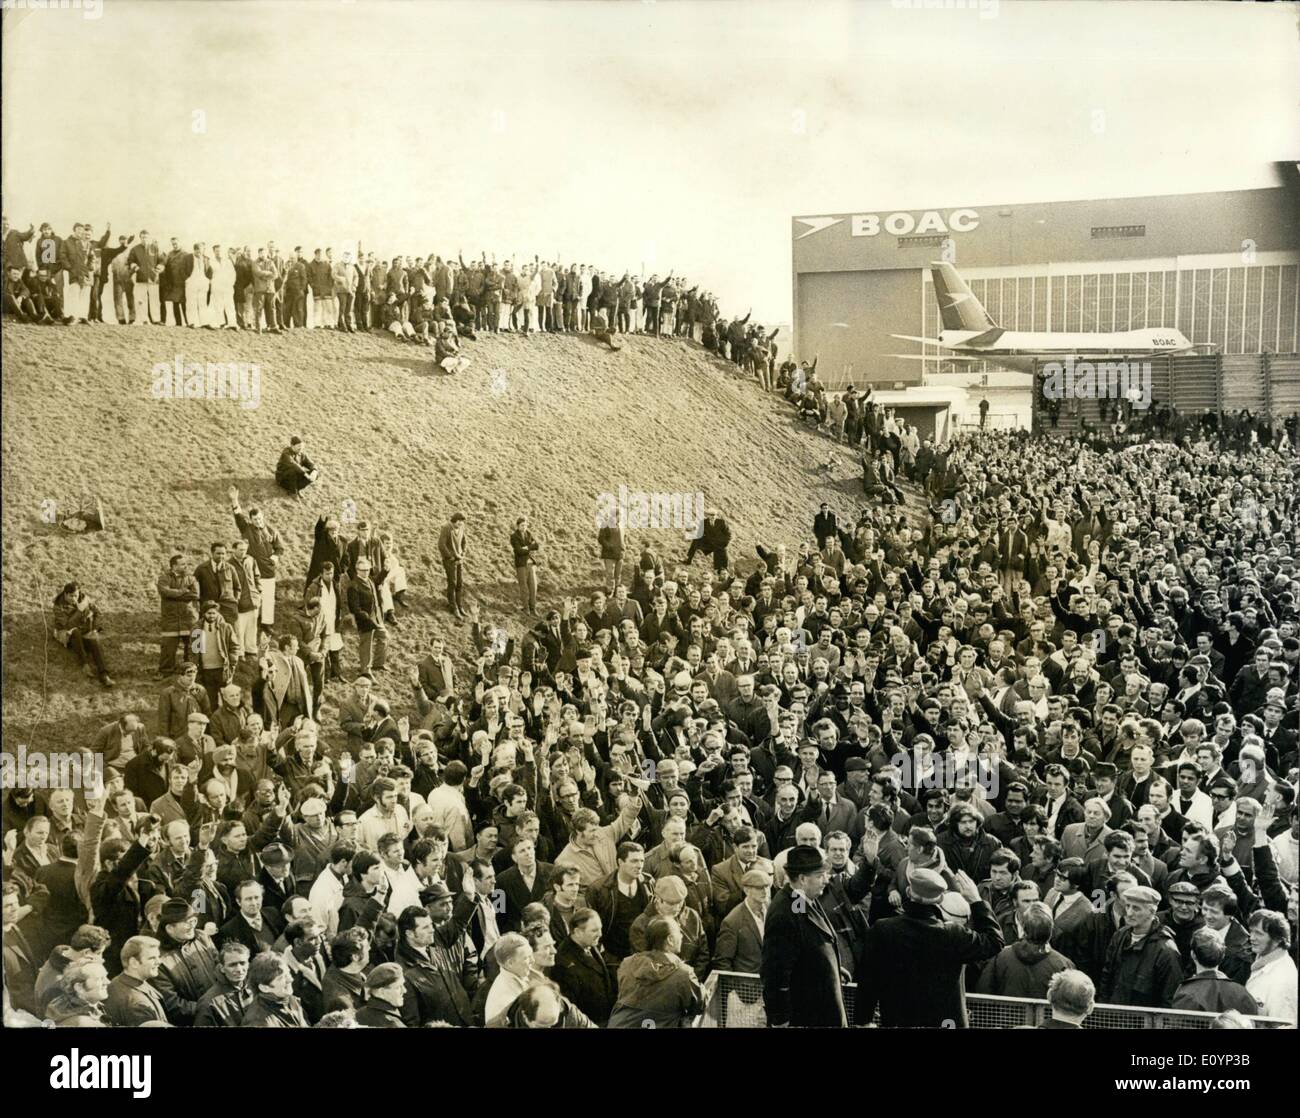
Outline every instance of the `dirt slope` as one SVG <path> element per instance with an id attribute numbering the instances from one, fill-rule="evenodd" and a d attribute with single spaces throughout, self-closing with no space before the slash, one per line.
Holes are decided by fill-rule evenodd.
<path id="1" fill-rule="evenodd" d="M 860 472 L 848 452 L 797 425 L 785 404 L 737 377 L 732 366 L 685 342 L 631 337 L 616 355 L 583 338 L 496 336 L 469 345 L 473 364 L 459 377 L 435 375 L 430 353 L 381 337 L 322 333 L 281 337 L 193 332 L 170 327 L 56 329 L 6 323 L 3 330 L 4 722 L 7 744 L 72 744 L 126 708 L 155 721 L 158 602 L 154 585 L 170 551 L 180 545 L 197 563 L 211 541 L 236 535 L 224 494 L 234 483 L 248 504 L 260 504 L 289 544 L 285 576 L 295 596 L 301 588 L 317 514 L 350 510 L 393 532 L 403 551 L 414 607 L 391 637 L 387 691 L 405 705 L 404 670 L 420 659 L 434 630 L 443 632 L 462 664 L 469 646 L 468 623 L 456 623 L 442 607 L 443 578 L 435 544 L 439 527 L 456 508 L 469 518 L 468 588 L 484 614 L 522 631 L 507 538 L 516 516 L 526 512 L 547 549 L 540 590 L 543 606 L 568 593 L 588 593 L 601 581 L 595 526 L 598 495 L 628 490 L 700 493 L 730 520 L 734 558 L 751 570 L 755 543 L 798 542 L 823 498 L 847 518 L 860 500 Z M 101 607 L 116 690 L 107 692 L 80 674 L 45 629 L 52 598 L 69 578 L 78 578 Z M 248 409 L 233 400 L 154 399 L 154 366 L 182 361 L 244 362 L 260 368 L 260 406 Z M 292 434 L 300 434 L 325 475 L 300 504 L 277 490 L 272 475 L 279 452 Z M 77 537 L 45 522 L 50 509 L 75 507 L 86 494 L 102 501 L 109 530 Z M 686 554 L 681 530 L 650 531 L 664 559 Z M 355 671 L 355 634 L 349 634 L 344 669 Z"/>

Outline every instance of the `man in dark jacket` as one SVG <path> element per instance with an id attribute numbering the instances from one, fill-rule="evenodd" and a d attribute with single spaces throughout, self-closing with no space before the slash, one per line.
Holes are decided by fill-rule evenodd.
<path id="1" fill-rule="evenodd" d="M 221 973 L 217 951 L 208 933 L 198 929 L 199 915 L 185 899 L 169 899 L 163 904 L 160 916 L 160 964 L 154 984 L 162 997 L 169 1021 L 174 1025 L 191 1025 L 195 1023 L 200 997 L 217 983 Z"/>
<path id="2" fill-rule="evenodd" d="M 868 1024 L 879 1006 L 882 1027 L 968 1027 L 962 978 L 966 964 L 983 962 L 1000 952 L 1004 942 L 1000 927 L 969 875 L 916 868 L 909 870 L 902 914 L 879 921 L 868 930 L 856 971 L 859 987 L 856 1008 L 856 1024 Z M 970 927 L 944 922 L 938 905 L 948 891 L 958 891 L 970 906 Z"/>
<path id="3" fill-rule="evenodd" d="M 1149 887 L 1138 885 L 1125 890 L 1122 896 L 1127 923 L 1110 940 L 1098 993 L 1103 1003 L 1169 1008 L 1182 980 L 1181 964 L 1173 932 L 1159 924 L 1156 916 L 1161 895 Z"/>
<path id="4" fill-rule="evenodd" d="M 709 508 L 702 522 L 699 536 L 692 541 L 685 559 L 685 563 L 690 563 L 697 552 L 712 556 L 714 571 L 721 571 L 728 567 L 729 561 L 727 549 L 731 538 L 730 530 L 717 508 Z"/>
<path id="5" fill-rule="evenodd" d="M 365 1002 L 356 1009 L 354 1016 L 358 1026 L 374 1028 L 406 1028 L 406 1023 L 402 1017 L 401 1010 L 406 994 L 406 984 L 402 967 L 395 963 L 382 963 L 372 969 L 365 979 Z"/>
<path id="6" fill-rule="evenodd" d="M 939 845 L 944 853 L 947 865 L 955 871 L 964 871 L 976 882 L 983 881 L 988 875 L 992 856 L 1000 847 L 999 840 L 983 832 L 983 818 L 977 809 L 968 804 L 958 803 L 949 812 L 947 824 L 941 834 Z"/>
<path id="7" fill-rule="evenodd" d="M 160 842 L 157 827 L 151 819 L 141 824 L 137 841 L 129 845 L 124 840 L 114 839 L 104 844 L 100 851 L 101 869 L 90 888 L 91 907 L 96 923 L 110 933 L 111 941 L 105 953 L 105 963 L 111 976 L 121 971 L 120 952 L 127 940 L 138 933 L 141 925 L 144 899 L 153 892 L 153 885 L 138 880 L 137 872 Z"/>
<path id="8" fill-rule="evenodd" d="M 472 997 L 478 982 L 477 970 L 468 962 L 463 946 L 464 936 L 477 907 L 474 893 L 462 892 L 456 897 L 450 918 L 436 926 L 428 910 L 413 906 L 403 911 L 398 920 L 398 942 L 395 961 L 402 966 L 407 987 L 402 1016 L 408 1027 L 422 1026 L 434 1021 L 443 1021 L 455 1026 L 472 1025 Z M 434 903 L 444 907 L 450 899 L 449 893 Z"/>
<path id="9" fill-rule="evenodd" d="M 317 479 L 319 473 L 311 460 L 306 453 L 303 441 L 299 436 L 292 436 L 289 446 L 283 448 L 275 470 L 277 485 L 300 497 L 303 490 Z"/>
<path id="10" fill-rule="evenodd" d="M 617 864 L 614 871 L 587 889 L 588 905 L 599 913 L 604 931 L 604 942 L 616 962 L 634 953 L 629 937 L 633 922 L 650 907 L 654 886 L 654 880 L 643 872 L 645 861 L 644 849 L 638 842 L 622 842 L 617 849 Z"/>
<path id="11" fill-rule="evenodd" d="M 813 846 L 792 846 L 784 867 L 789 880 L 773 897 L 765 922 L 761 975 L 769 1024 L 776 1026 L 846 1027 L 848 1022 L 840 986 L 847 974 L 837 935 L 820 899 L 829 878 L 829 867 L 820 848 Z"/>
<path id="12" fill-rule="evenodd" d="M 1175 993 L 1172 1004 L 1173 1009 L 1218 1013 L 1234 1009 L 1248 1016 L 1257 1015 L 1260 1011 L 1258 1003 L 1241 984 L 1233 981 L 1218 968 L 1226 953 L 1226 946 L 1220 933 L 1203 926 L 1192 935 L 1191 954 L 1196 970 L 1195 975 L 1182 983 Z"/>
<path id="13" fill-rule="evenodd" d="M 591 908 L 578 908 L 570 919 L 569 934 L 558 947 L 552 973 L 564 996 L 570 1000 L 588 1017 L 601 1027 L 606 1024 L 617 998 L 618 990 L 616 967 L 600 945 L 603 930 L 600 916 Z"/>
<path id="14" fill-rule="evenodd" d="M 371 562 L 363 556 L 357 560 L 355 569 L 356 577 L 349 582 L 347 593 L 348 607 L 355 621 L 359 637 L 359 674 L 368 674 L 373 666 L 375 670 L 382 670 L 385 664 L 387 641 L 387 632 L 384 621 L 382 608 L 377 589 L 371 578 Z"/>

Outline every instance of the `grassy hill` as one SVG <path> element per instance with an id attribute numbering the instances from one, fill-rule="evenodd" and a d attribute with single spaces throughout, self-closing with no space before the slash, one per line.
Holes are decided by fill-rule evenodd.
<path id="1" fill-rule="evenodd" d="M 755 543 L 799 542 L 822 499 L 848 518 L 861 501 L 860 470 L 850 453 L 798 425 L 787 405 L 739 378 L 733 366 L 684 341 L 630 337 L 616 355 L 583 337 L 492 336 L 469 345 L 470 368 L 454 378 L 439 373 L 429 352 L 382 337 L 319 332 L 282 337 L 144 327 L 49 328 L 6 323 L 3 330 L 4 722 L 6 745 L 70 746 L 125 709 L 138 711 L 155 726 L 158 607 L 155 583 L 174 547 L 199 562 L 211 541 L 235 538 L 225 491 L 237 484 L 246 506 L 259 504 L 288 542 L 285 580 L 296 604 L 318 514 L 353 509 L 398 540 L 411 584 L 410 610 L 390 637 L 390 671 L 381 690 L 405 702 L 404 672 L 422 656 L 434 631 L 442 632 L 459 663 L 466 663 L 470 629 L 445 611 L 436 533 L 453 509 L 467 513 L 470 539 L 466 587 L 485 615 L 523 632 L 507 538 L 517 515 L 527 514 L 545 549 L 541 604 L 593 590 L 603 578 L 595 538 L 598 495 L 628 490 L 697 493 L 722 510 L 733 528 L 733 560 L 752 570 Z M 46 635 L 50 604 L 63 583 L 75 577 L 101 606 L 115 691 L 104 691 L 76 669 L 72 656 Z M 253 409 L 229 399 L 155 399 L 155 365 L 172 365 L 181 362 L 245 362 L 260 369 L 260 405 Z M 325 475 L 299 503 L 274 486 L 273 472 L 279 451 L 297 433 Z M 75 508 L 85 496 L 100 499 L 108 530 L 77 536 L 47 522 L 50 511 Z M 668 561 L 686 554 L 681 530 L 649 530 L 656 550 Z M 355 633 L 348 631 L 344 670 L 355 672 Z"/>

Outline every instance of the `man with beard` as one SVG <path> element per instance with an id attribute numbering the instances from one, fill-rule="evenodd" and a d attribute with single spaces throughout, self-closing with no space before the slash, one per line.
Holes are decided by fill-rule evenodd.
<path id="1" fill-rule="evenodd" d="M 983 831 L 984 821 L 979 811 L 968 804 L 959 803 L 952 808 L 947 817 L 947 824 L 938 844 L 944 853 L 947 865 L 955 872 L 964 871 L 976 882 L 983 881 L 988 874 L 993 856 L 1000 848 L 999 840 Z"/>

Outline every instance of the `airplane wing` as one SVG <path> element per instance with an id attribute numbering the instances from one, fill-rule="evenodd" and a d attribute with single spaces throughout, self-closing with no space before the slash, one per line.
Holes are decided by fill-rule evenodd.
<path id="1" fill-rule="evenodd" d="M 951 361 L 980 362 L 991 360 L 996 360 L 987 357 L 948 354 L 936 355 L 901 354 L 880 354 L 882 356 L 905 360 L 930 361 L 938 361 L 942 362 Z"/>
<path id="2" fill-rule="evenodd" d="M 916 336 L 896 335 L 891 334 L 890 337 L 899 340 L 909 340 L 942 347 L 943 343 L 937 339 Z"/>

